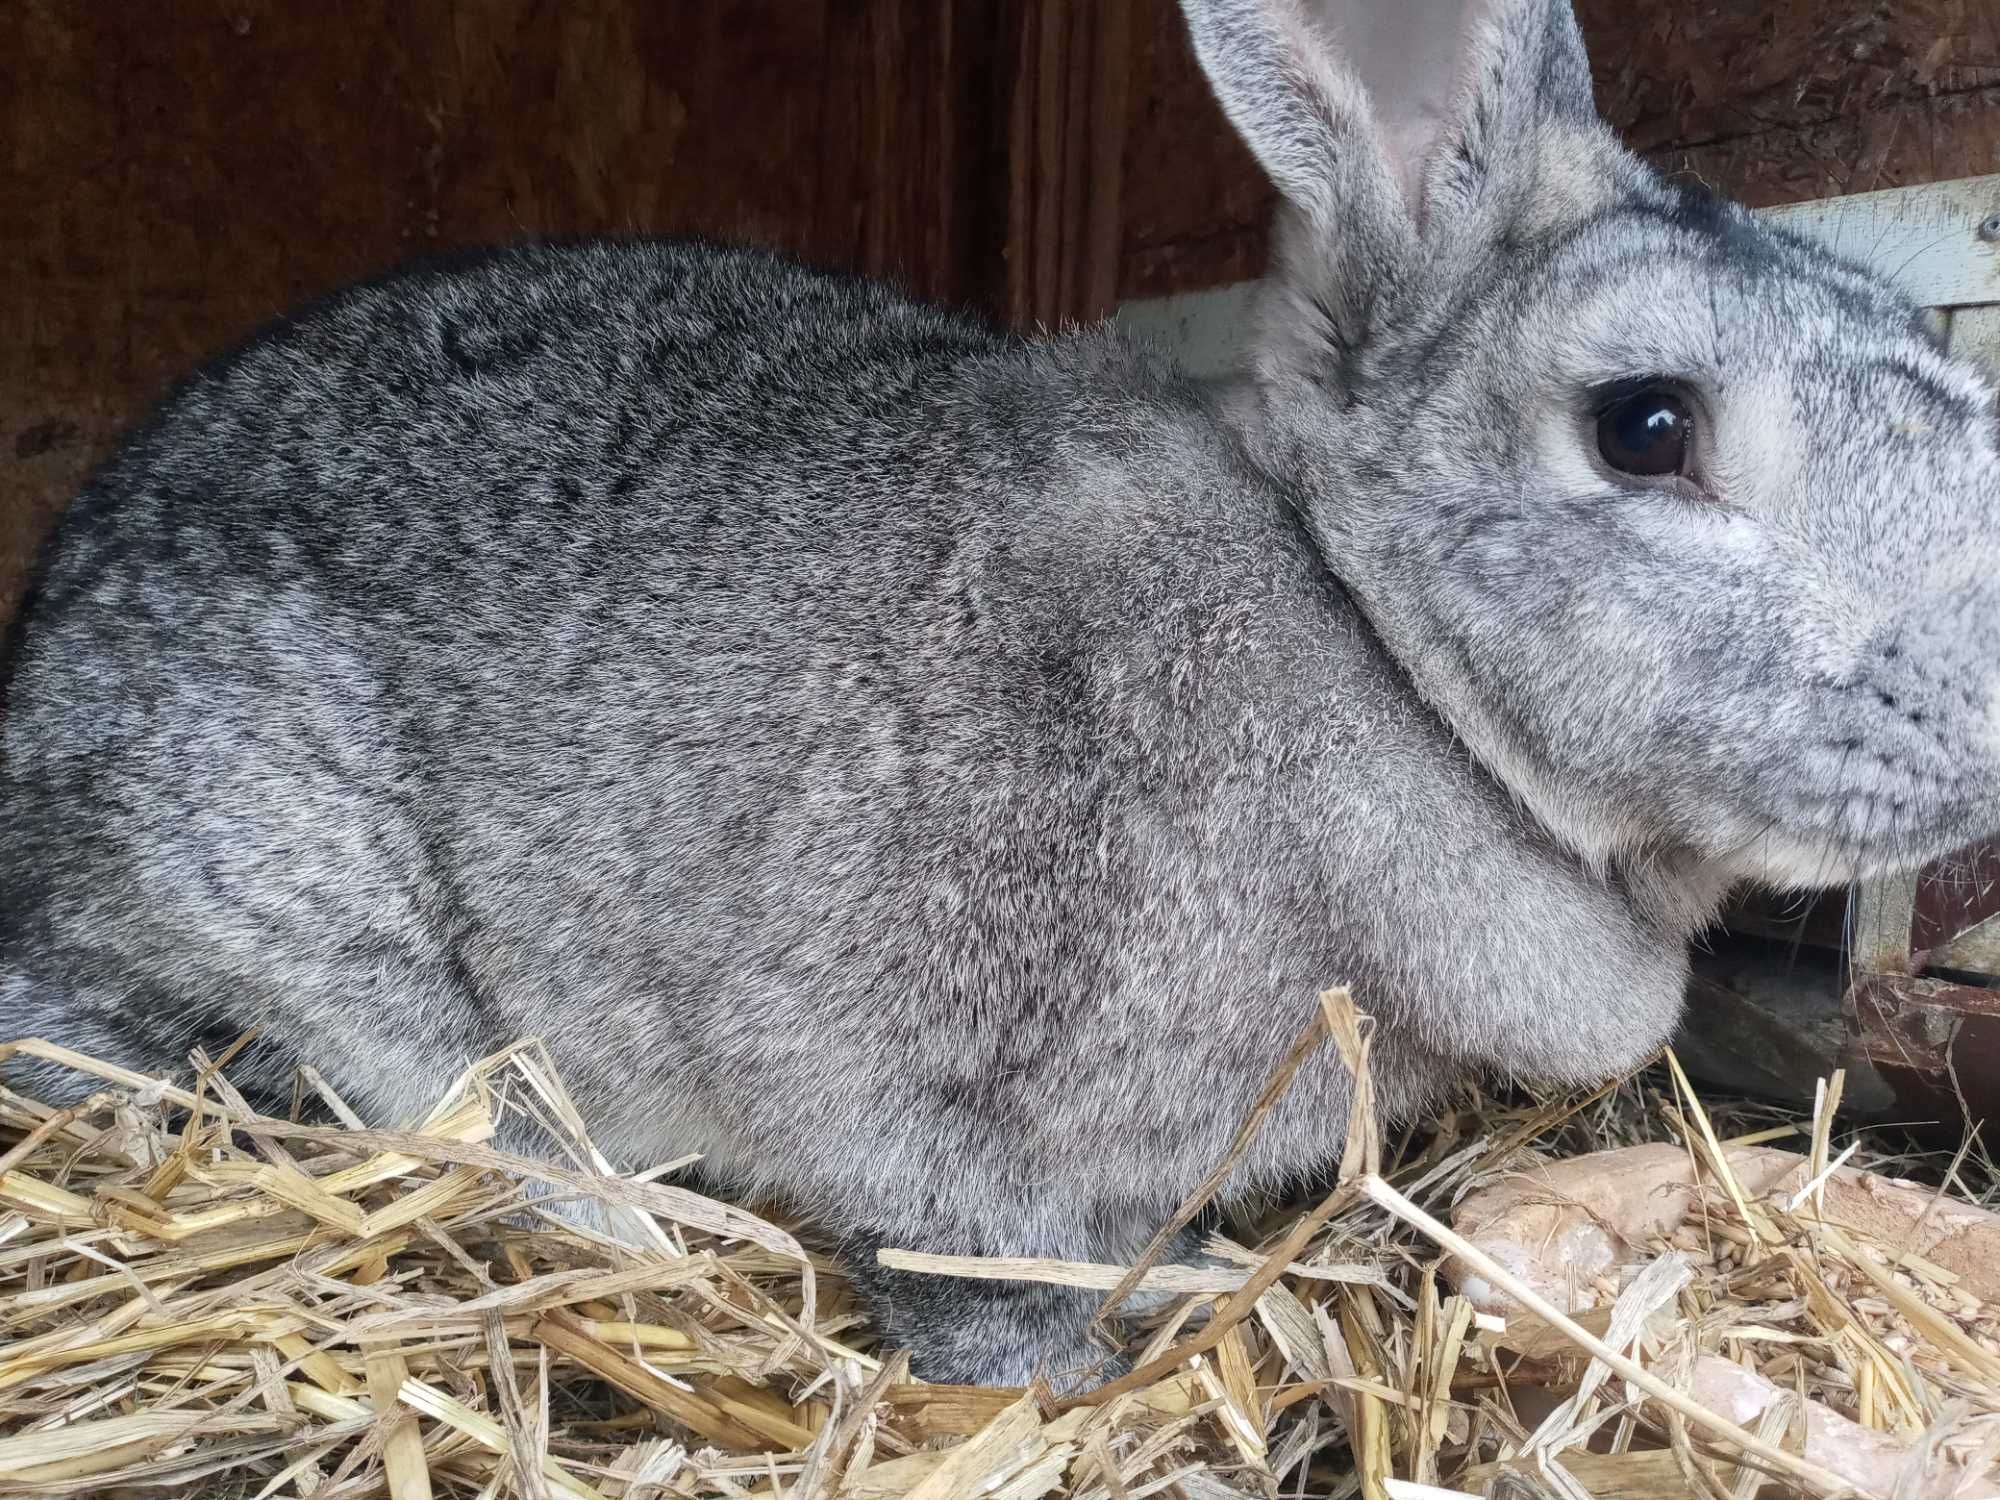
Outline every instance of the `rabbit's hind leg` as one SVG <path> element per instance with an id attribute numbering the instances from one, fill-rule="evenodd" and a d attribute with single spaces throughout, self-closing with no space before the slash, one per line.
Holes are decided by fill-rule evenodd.
<path id="1" fill-rule="evenodd" d="M 491 1046 L 477 1006 L 469 1003 L 446 966 L 378 944 L 344 958 L 325 952 L 292 955 L 276 947 L 253 966 L 230 960 L 225 946 L 190 930 L 168 960 L 143 943 L 125 955 L 107 943 L 90 947 L 52 943 L 0 959 L 0 1043 L 37 1038 L 120 1068 L 190 1086 L 190 1057 L 197 1048 L 213 1062 L 230 1055 L 224 1075 L 257 1111 L 283 1118 L 291 1109 L 297 1065 L 309 1061 L 364 1122 L 385 1127 L 408 1123 L 437 1102 L 456 1073 Z M 16 1053 L 0 1060 L 0 1082 L 50 1105 L 73 1104 L 104 1085 L 99 1077 L 56 1061 Z"/>
<path id="2" fill-rule="evenodd" d="M 190 1083 L 190 1055 L 199 1047 L 211 1060 L 223 1057 L 252 1027 L 218 1002 L 199 1003 L 138 987 L 73 982 L 58 976 L 0 968 L 0 1044 L 40 1040 L 98 1062 L 183 1085 Z M 0 1060 L 0 1082 L 42 1103 L 64 1108 L 107 1086 L 105 1078 L 55 1059 L 17 1052 Z M 232 1056 L 227 1076 L 260 1110 L 278 1106 L 288 1094 L 286 1062 L 271 1044 L 254 1038 Z"/>

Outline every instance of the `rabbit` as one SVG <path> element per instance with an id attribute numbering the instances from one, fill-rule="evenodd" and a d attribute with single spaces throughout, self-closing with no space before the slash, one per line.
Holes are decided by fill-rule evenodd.
<path id="1" fill-rule="evenodd" d="M 151 1071 L 261 1026 L 230 1075 L 255 1098 L 309 1060 L 368 1118 L 392 1122 L 426 1105 L 465 1062 L 524 1035 L 544 1038 L 601 1146 L 632 1170 L 698 1151 L 704 1186 L 781 1201 L 818 1226 L 924 1379 L 1076 1389 L 1116 1368 L 1091 1334 L 1098 1293 L 886 1269 L 880 1248 L 1127 1264 L 1214 1166 L 1324 987 L 1346 984 L 1372 1019 L 1379 1107 L 1405 1118 L 1471 1077 L 1598 1081 L 1653 1055 L 1680 1015 L 1689 944 L 1738 884 L 1820 887 L 1911 865 L 2000 830 L 2000 434 L 1992 375 L 1951 356 L 1888 284 L 1638 161 L 1597 118 L 1580 33 L 1563 1 L 1185 0 L 1189 36 L 1219 100 L 1283 200 L 1240 391 L 1226 403 L 1156 350 L 1099 325 L 1028 337 L 757 249 L 673 240 L 522 242 L 338 291 L 199 371 L 128 437 L 63 518 L 13 642 L 0 777 L 0 1009 L 7 1027 Z M 1351 1080 L 1327 1047 L 1310 1057 L 1231 1172 L 1223 1203 L 1324 1172 L 1343 1141 Z M 83 1086 L 17 1057 L 9 1078 L 58 1100 Z"/>

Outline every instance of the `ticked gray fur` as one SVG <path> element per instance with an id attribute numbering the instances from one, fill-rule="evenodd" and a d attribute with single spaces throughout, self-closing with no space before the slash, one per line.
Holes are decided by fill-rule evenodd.
<path id="1" fill-rule="evenodd" d="M 1878 282 L 1647 171 L 1597 122 L 1577 30 L 1562 3 L 1427 1 L 1414 47 L 1368 3 L 1187 0 L 1192 35 L 1220 99 L 1287 199 L 1247 400 L 1226 412 L 1156 355 L 1097 328 L 1025 340 L 764 254 L 676 242 L 521 246 L 352 288 L 193 376 L 92 481 L 65 520 L 19 634 L 0 755 L 0 1027 L 160 1070 L 255 1023 L 266 1030 L 238 1082 L 276 1088 L 302 1058 L 380 1120 L 417 1110 L 469 1059 L 525 1034 L 545 1037 L 602 1144 L 633 1167 L 701 1151 L 709 1181 L 783 1197 L 829 1227 L 887 1325 L 932 1379 L 1012 1381 L 1089 1364 L 1090 1294 L 883 1273 L 874 1246 L 1124 1262 L 1214 1163 L 1321 987 L 1344 982 L 1375 1017 L 1384 1102 L 1404 1112 L 1466 1072 L 1594 1080 L 1647 1056 L 1678 1017 L 1688 939 L 1739 880 L 1821 885 L 1944 852 L 1998 828 L 1995 391 Z M 1653 375 L 1694 392 L 1706 443 L 1702 492 L 1625 482 L 1597 462 L 1588 403 L 1606 383 Z M 1323 1055 L 1261 1130 L 1235 1191 L 1322 1168 L 1343 1138 L 1346 1084 Z"/>

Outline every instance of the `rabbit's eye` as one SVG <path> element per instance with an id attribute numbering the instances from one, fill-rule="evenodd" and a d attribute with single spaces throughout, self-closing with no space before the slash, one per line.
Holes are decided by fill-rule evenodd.
<path id="1" fill-rule="evenodd" d="M 1600 452 L 1607 465 L 1620 472 L 1646 478 L 1686 474 L 1693 446 L 1694 418 L 1687 402 L 1669 390 L 1649 389 L 1613 402 L 1599 413 L 1597 429 Z"/>

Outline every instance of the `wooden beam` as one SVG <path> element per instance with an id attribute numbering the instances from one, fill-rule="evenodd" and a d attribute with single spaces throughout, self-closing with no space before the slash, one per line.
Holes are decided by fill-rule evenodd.
<path id="1" fill-rule="evenodd" d="M 1131 39 L 1129 0 L 1020 0 L 1010 147 L 1006 314 L 1012 323 L 1045 325 L 1094 320 L 1111 312 L 1118 295 L 1123 172 Z"/>

